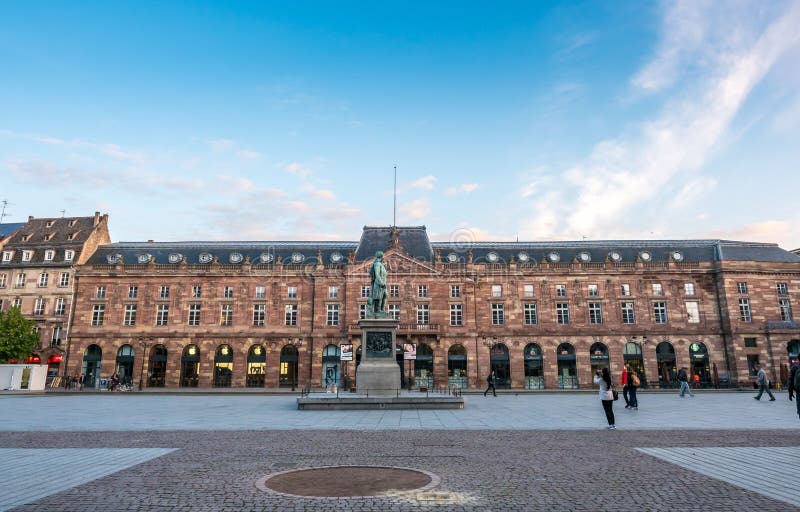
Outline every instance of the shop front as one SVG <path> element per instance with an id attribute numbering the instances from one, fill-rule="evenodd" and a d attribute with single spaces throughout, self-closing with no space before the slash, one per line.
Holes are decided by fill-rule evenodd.
<path id="1" fill-rule="evenodd" d="M 529 343 L 524 350 L 524 362 L 525 384 L 525 389 L 544 389 L 545 385 L 544 381 L 543 366 L 543 360 L 541 347 L 535 343 Z"/>
<path id="2" fill-rule="evenodd" d="M 148 387 L 153 387 L 158 388 L 165 387 L 166 373 L 168 352 L 166 347 L 162 344 L 159 344 L 152 347 L 149 358 L 148 365 L 148 376 L 147 383 Z"/>
<path id="3" fill-rule="evenodd" d="M 511 387 L 510 360 L 509 355 L 509 351 L 506 345 L 502 343 L 495 343 L 490 350 L 490 367 L 495 373 L 495 384 L 496 388 L 503 388 L 507 389 Z"/>
<path id="4" fill-rule="evenodd" d="M 231 387 L 233 374 L 233 351 L 229 345 L 219 345 L 215 353 L 214 364 L 214 372 L 213 387 L 226 388 Z"/>
<path id="5" fill-rule="evenodd" d="M 468 389 L 467 364 L 467 351 L 463 345 L 457 344 L 451 346 L 448 350 L 448 386 L 453 388 Z"/>
<path id="6" fill-rule="evenodd" d="M 337 388 L 342 385 L 341 380 L 340 351 L 339 346 L 333 344 L 329 344 L 324 347 L 322 357 L 322 386 L 326 389 L 332 389 L 335 385 Z"/>
<path id="7" fill-rule="evenodd" d="M 96 343 L 88 346 L 84 354 L 82 370 L 82 374 L 84 375 L 84 388 L 90 388 L 99 383 L 98 380 L 100 376 L 102 356 L 102 349 Z"/>
<path id="8" fill-rule="evenodd" d="M 262 345 L 254 345 L 249 348 L 247 359 L 246 380 L 246 387 L 253 388 L 262 388 L 265 386 L 266 364 L 266 351 Z"/>
<path id="9" fill-rule="evenodd" d="M 575 350 L 573 346 L 569 343 L 563 343 L 558 346 L 557 351 L 558 385 L 559 389 L 578 389 L 579 384 L 578 380 Z"/>
<path id="10" fill-rule="evenodd" d="M 298 349 L 293 345 L 289 344 L 284 346 L 281 351 L 280 356 L 279 387 L 290 387 L 294 390 L 298 383 Z"/>
<path id="11" fill-rule="evenodd" d="M 416 350 L 416 356 L 414 360 L 414 385 L 417 389 L 422 388 L 433 389 L 434 385 L 434 380 L 433 351 L 429 345 L 425 343 L 418 343 Z"/>
<path id="12" fill-rule="evenodd" d="M 658 344 L 656 348 L 656 357 L 659 370 L 659 388 L 675 388 L 679 386 L 677 378 L 677 370 L 675 350 L 671 343 L 665 341 Z"/>
<path id="13" fill-rule="evenodd" d="M 611 371 L 609 363 L 609 354 L 607 346 L 599 342 L 595 342 L 590 348 L 589 353 L 591 377 L 593 379 L 597 371 L 607 368 Z M 599 385 L 594 384 L 595 388 Z"/>
<path id="14" fill-rule="evenodd" d="M 711 371 L 708 353 L 706 346 L 700 341 L 695 343 L 691 343 L 689 348 L 691 365 L 690 372 L 691 370 L 692 385 L 696 387 L 707 388 L 713 387 L 711 376 Z"/>
<path id="15" fill-rule="evenodd" d="M 640 388 L 647 388 L 647 381 L 642 349 L 640 345 L 634 342 L 627 342 L 623 350 L 623 357 L 625 365 L 630 367 L 638 376 L 640 381 Z"/>
<path id="16" fill-rule="evenodd" d="M 116 373 L 121 384 L 131 385 L 133 381 L 135 352 L 133 348 L 130 344 L 125 344 L 119 348 L 116 358 Z"/>
<path id="17" fill-rule="evenodd" d="M 200 372 L 200 352 L 198 346 L 191 344 L 184 348 L 181 360 L 181 372 L 180 387 L 198 387 L 199 376 Z"/>

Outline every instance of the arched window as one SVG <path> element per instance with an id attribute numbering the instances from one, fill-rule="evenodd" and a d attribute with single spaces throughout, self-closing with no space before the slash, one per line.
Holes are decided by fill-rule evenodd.
<path id="1" fill-rule="evenodd" d="M 541 347 L 535 343 L 528 343 L 524 349 L 524 361 L 525 383 L 526 389 L 544 389 L 543 360 Z"/>
<path id="2" fill-rule="evenodd" d="M 322 357 L 322 385 L 327 389 L 338 388 L 341 384 L 341 376 L 340 349 L 338 345 L 333 344 L 329 344 L 324 347 Z"/>
<path id="3" fill-rule="evenodd" d="M 704 343 L 700 342 L 695 342 L 690 344 L 689 348 L 691 377 L 695 386 L 702 387 L 709 387 L 712 385 L 711 374 L 708 351 Z"/>
<path id="4" fill-rule="evenodd" d="M 134 349 L 129 343 L 121 346 L 118 350 L 116 358 L 116 368 L 115 372 L 117 375 L 120 383 L 131 385 L 133 377 L 135 353 Z"/>
<path id="5" fill-rule="evenodd" d="M 165 382 L 168 354 L 167 348 L 163 344 L 159 344 L 152 347 L 149 358 L 148 365 L 148 377 L 147 382 L 149 387 L 165 387 Z"/>
<path id="6" fill-rule="evenodd" d="M 511 382 L 509 352 L 508 347 L 502 343 L 495 343 L 490 350 L 490 369 L 495 371 L 495 383 L 496 387 L 510 388 Z"/>
<path id="7" fill-rule="evenodd" d="M 98 380 L 100 376 L 102 357 L 102 351 L 101 346 L 94 344 L 88 346 L 84 354 L 82 372 L 84 376 L 84 387 L 94 387 L 98 384 Z"/>
<path id="8" fill-rule="evenodd" d="M 181 359 L 181 387 L 198 387 L 200 366 L 200 352 L 198 347 L 193 344 L 185 346 Z"/>
<path id="9" fill-rule="evenodd" d="M 246 387 L 264 387 L 265 383 L 266 363 L 266 351 L 262 345 L 257 344 L 250 347 L 247 358 Z"/>
<path id="10" fill-rule="evenodd" d="M 562 389 L 577 389 L 579 385 L 578 381 L 576 359 L 574 346 L 569 343 L 563 343 L 558 346 L 556 353 L 557 354 L 558 376 L 558 386 Z"/>
<path id="11" fill-rule="evenodd" d="M 280 358 L 279 385 L 283 387 L 290 387 L 294 390 L 297 385 L 298 355 L 298 351 L 295 345 L 289 344 L 283 347 L 281 351 Z"/>
<path id="12" fill-rule="evenodd" d="M 455 344 L 448 349 L 448 386 L 458 388 L 465 389 L 468 387 L 467 368 L 467 352 L 463 345 Z"/>
<path id="13" fill-rule="evenodd" d="M 647 380 L 645 376 L 645 369 L 642 350 L 641 346 L 634 342 L 629 342 L 624 346 L 623 353 L 623 358 L 626 365 L 630 367 L 632 371 L 638 375 L 640 382 L 640 387 L 647 387 Z"/>
<path id="14" fill-rule="evenodd" d="M 671 342 L 663 341 L 656 346 L 656 357 L 659 369 L 659 387 L 664 388 L 673 388 L 679 386 L 677 378 L 677 371 L 675 350 Z"/>
<path id="15" fill-rule="evenodd" d="M 414 386 L 417 388 L 424 388 L 431 389 L 435 386 L 434 377 L 434 368 L 433 364 L 434 354 L 430 346 L 424 343 L 418 343 L 416 351 L 416 358 L 413 362 L 414 366 Z"/>
<path id="16" fill-rule="evenodd" d="M 231 387 L 233 371 L 233 352 L 230 346 L 226 344 L 224 344 L 217 347 L 215 354 L 214 365 L 214 387 Z"/>

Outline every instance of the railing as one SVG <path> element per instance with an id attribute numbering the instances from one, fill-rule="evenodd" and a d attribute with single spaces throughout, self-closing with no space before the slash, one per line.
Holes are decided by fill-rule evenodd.
<path id="1" fill-rule="evenodd" d="M 441 329 L 439 324 L 421 324 L 415 323 L 413 324 L 399 324 L 399 330 L 404 331 L 426 331 L 437 332 Z"/>

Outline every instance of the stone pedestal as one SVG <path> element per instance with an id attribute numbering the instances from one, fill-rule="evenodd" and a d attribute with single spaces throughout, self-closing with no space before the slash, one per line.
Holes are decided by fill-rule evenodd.
<path id="1" fill-rule="evenodd" d="M 361 330 L 361 359 L 356 371 L 356 384 L 358 393 L 371 396 L 395 396 L 401 388 L 401 381 L 400 368 L 396 361 L 395 346 L 396 332 L 399 322 L 390 317 L 386 318 L 367 318 L 359 321 L 359 326 Z"/>

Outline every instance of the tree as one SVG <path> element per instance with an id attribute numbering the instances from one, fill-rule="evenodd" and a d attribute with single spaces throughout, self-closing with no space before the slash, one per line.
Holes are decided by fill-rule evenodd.
<path id="1" fill-rule="evenodd" d="M 20 360 L 29 357 L 39 342 L 39 336 L 35 329 L 35 322 L 25 319 L 20 312 L 19 308 L 13 307 L 5 313 L 0 312 L 0 362 L 7 363 L 9 359 Z"/>

